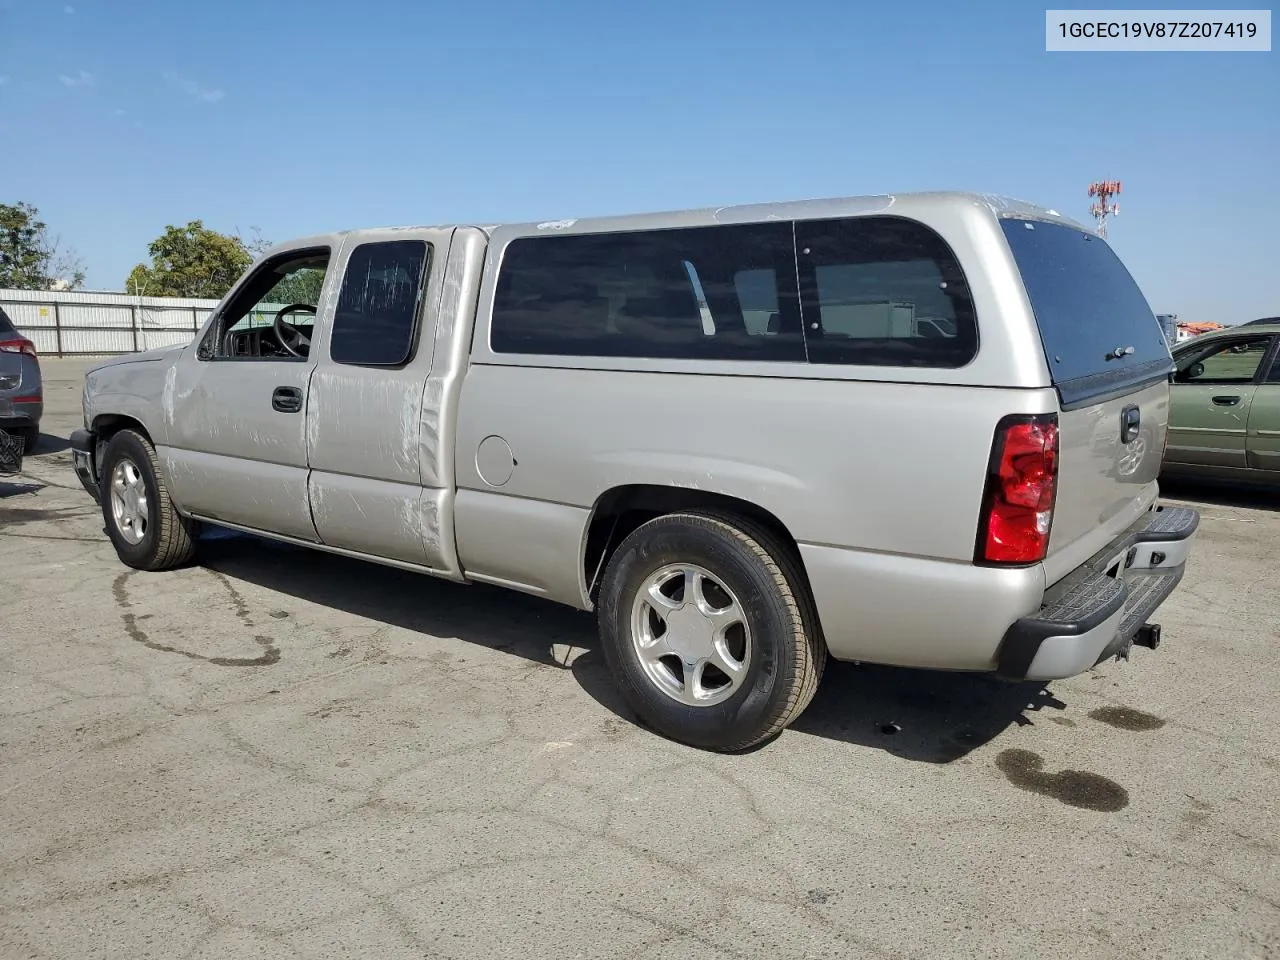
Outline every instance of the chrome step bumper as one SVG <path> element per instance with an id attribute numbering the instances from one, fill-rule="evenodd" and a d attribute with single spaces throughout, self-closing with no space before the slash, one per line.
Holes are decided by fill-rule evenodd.
<path id="1" fill-rule="evenodd" d="M 1191 541 L 1200 521 L 1197 510 L 1171 506 L 1150 511 L 1121 536 L 1046 592 L 1044 604 L 1034 615 L 1016 621 L 1005 634 L 998 655 L 997 674 L 1016 680 L 1049 680 L 1074 676 L 1111 657 L 1127 657 L 1135 638 L 1158 607 L 1171 595 L 1183 577 Z"/>

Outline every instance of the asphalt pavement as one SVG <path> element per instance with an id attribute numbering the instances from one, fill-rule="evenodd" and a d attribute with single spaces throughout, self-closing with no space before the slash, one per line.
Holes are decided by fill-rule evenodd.
<path id="1" fill-rule="evenodd" d="M 1063 683 L 1010 685 L 985 678 L 833 664 L 812 707 L 778 740 L 750 754 L 723 757 L 676 745 L 636 725 L 613 692 L 587 615 L 494 588 L 461 585 L 237 536 L 205 541 L 200 565 L 164 574 L 134 573 L 116 560 L 97 507 L 75 481 L 66 437 L 77 426 L 84 361 L 46 359 L 46 434 L 21 475 L 0 482 L 0 958 L 601 958 L 1274 957 L 1280 955 L 1280 587 L 1280 496 L 1183 487 L 1170 491 L 1204 516 L 1185 581 L 1159 612 L 1164 644 Z"/>

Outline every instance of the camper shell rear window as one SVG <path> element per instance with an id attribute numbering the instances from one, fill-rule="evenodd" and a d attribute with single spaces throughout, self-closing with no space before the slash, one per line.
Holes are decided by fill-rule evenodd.
<path id="1" fill-rule="evenodd" d="M 1081 405 L 1106 394 L 1119 394 L 1170 375 L 1174 366 L 1160 325 L 1136 282 L 1105 239 L 1069 225 L 1031 219 L 1009 218 L 1000 221 L 1033 309 L 1050 374 L 1065 406 Z"/>

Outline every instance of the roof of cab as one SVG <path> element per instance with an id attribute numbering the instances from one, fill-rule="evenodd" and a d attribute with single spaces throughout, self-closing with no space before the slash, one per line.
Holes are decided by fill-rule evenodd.
<path id="1" fill-rule="evenodd" d="M 348 229 L 331 234 L 288 241 L 287 247 L 297 247 L 380 230 L 447 229 L 466 226 L 481 230 L 491 238 L 497 230 L 507 234 L 587 233 L 681 226 L 699 226 L 767 221 L 867 215 L 894 212 L 909 215 L 949 206 L 985 207 L 994 216 L 1044 220 L 1084 229 L 1079 223 L 1047 207 L 998 195 L 961 191 L 923 191 L 892 194 L 808 199 L 603 216 L 494 224 L 452 224 Z"/>
<path id="2" fill-rule="evenodd" d="M 1050 208 L 1002 196 L 959 191 L 936 191 L 783 201 L 596 217 L 503 224 L 504 232 L 523 233 L 620 231 L 668 226 L 695 226 L 882 214 L 897 212 L 910 215 L 950 206 L 984 207 L 997 217 L 1020 217 L 1079 225 Z"/>

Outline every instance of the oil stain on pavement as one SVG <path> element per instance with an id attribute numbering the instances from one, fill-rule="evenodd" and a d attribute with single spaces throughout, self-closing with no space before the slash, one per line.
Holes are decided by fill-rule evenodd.
<path id="1" fill-rule="evenodd" d="M 280 651 L 266 636 L 254 635 L 253 640 L 264 650 L 258 657 L 241 657 L 207 656 L 189 651 L 152 639 L 142 628 L 140 623 L 145 617 L 134 614 L 126 585 L 133 573 L 127 572 L 119 575 L 113 583 L 113 593 L 120 610 L 125 629 L 131 639 L 153 650 L 170 653 L 220 666 L 244 667 L 267 666 L 280 662 Z M 246 627 L 252 627 L 247 603 L 226 577 L 215 571 L 207 571 L 224 587 L 233 606 L 237 617 Z"/>
<path id="2" fill-rule="evenodd" d="M 996 758 L 996 765 L 1013 785 L 1025 790 L 1056 799 L 1068 805 L 1100 812 L 1115 812 L 1127 806 L 1129 801 L 1128 793 L 1122 786 L 1102 776 L 1084 771 L 1064 770 L 1057 773 L 1044 773 L 1044 759 L 1030 750 L 1007 749 Z"/>
<path id="3" fill-rule="evenodd" d="M 1164 726 L 1166 721 L 1160 717 L 1134 709 L 1126 707 L 1109 706 L 1095 709 L 1089 713 L 1090 718 L 1094 719 L 1120 729 L 1134 731 L 1148 731 L 1158 729 Z"/>

